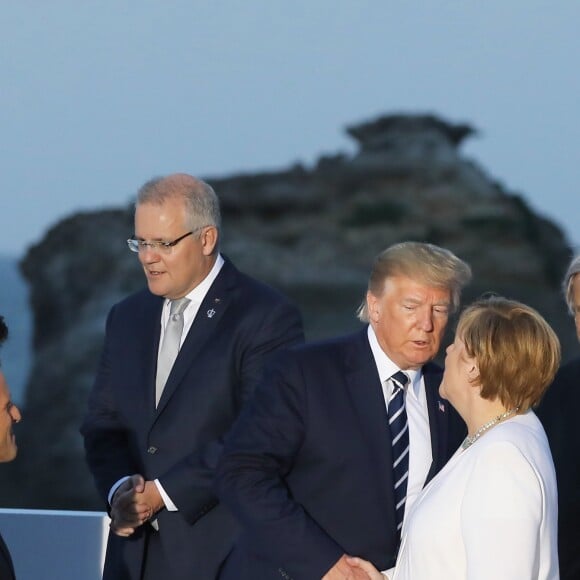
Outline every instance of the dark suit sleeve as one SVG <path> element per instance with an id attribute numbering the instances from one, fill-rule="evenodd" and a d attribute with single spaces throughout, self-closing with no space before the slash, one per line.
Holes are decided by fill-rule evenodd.
<path id="1" fill-rule="evenodd" d="M 128 434 L 125 424 L 118 415 L 112 391 L 112 383 L 110 375 L 111 363 L 115 348 L 112 329 L 115 323 L 116 307 L 112 307 L 107 320 L 105 342 L 97 372 L 94 386 L 89 397 L 88 411 L 81 427 L 81 433 L 84 437 L 86 458 L 93 474 L 98 491 L 107 505 L 107 497 L 112 485 L 125 476 L 141 472 L 141 468 L 136 463 L 129 449 Z"/>
<path id="2" fill-rule="evenodd" d="M 346 551 L 323 531 L 291 494 L 285 482 L 303 443 L 308 421 L 307 398 L 299 367 L 289 352 L 272 367 L 249 404 L 244 410 L 229 435 L 217 471 L 216 486 L 219 497 L 242 523 L 245 529 L 243 544 L 245 549 L 287 571 L 291 576 L 303 578 L 321 578 Z"/>
<path id="3" fill-rule="evenodd" d="M 304 342 L 301 317 L 297 309 L 288 302 L 277 301 L 277 303 L 266 308 L 256 309 L 250 317 L 252 322 L 244 331 L 244 339 L 239 341 L 240 345 L 236 360 L 239 383 L 236 393 L 238 409 L 247 402 L 262 377 L 265 360 L 275 351 Z M 223 436 L 213 439 L 188 455 L 159 478 L 166 492 L 187 520 L 192 524 L 218 503 L 213 488 L 213 481 L 217 463 L 222 451 L 224 436 L 230 425 L 226 425 L 221 431 Z"/>
<path id="4" fill-rule="evenodd" d="M 580 552 L 578 548 L 580 541 L 580 461 L 579 457 L 580 441 L 580 429 L 578 429 L 578 418 L 580 406 L 580 359 L 575 359 L 560 368 L 553 383 L 549 388 L 537 411 L 538 416 L 544 426 L 550 445 L 556 472 L 558 488 L 558 535 L 560 570 L 561 578 L 580 578 Z"/>
<path id="5" fill-rule="evenodd" d="M 15 573 L 13 564 L 11 556 L 7 546 L 4 541 L 0 534 L 0 580 L 15 580 Z"/>

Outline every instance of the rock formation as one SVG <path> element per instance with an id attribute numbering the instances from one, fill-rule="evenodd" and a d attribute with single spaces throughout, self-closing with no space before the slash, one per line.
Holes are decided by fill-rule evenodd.
<path id="1" fill-rule="evenodd" d="M 208 179 L 221 197 L 224 224 L 221 250 L 241 269 L 282 289 L 300 303 L 309 339 L 348 331 L 358 326 L 354 313 L 364 293 L 372 259 L 380 250 L 394 242 L 410 239 L 428 241 L 450 248 L 473 266 L 475 283 L 467 291 L 466 300 L 489 290 L 525 301 L 538 308 L 556 327 L 568 357 L 578 346 L 558 288 L 571 251 L 559 227 L 531 211 L 523 198 L 507 191 L 475 164 L 461 155 L 460 145 L 475 130 L 464 124 L 454 124 L 432 116 L 391 115 L 347 128 L 360 147 L 354 155 L 339 154 L 321 157 L 313 168 L 297 165 L 281 171 Z M 82 443 L 78 430 L 100 351 L 106 313 L 113 303 L 145 283 L 135 256 L 128 251 L 124 240 L 133 233 L 131 205 L 120 209 L 76 214 L 55 225 L 41 242 L 30 249 L 21 266 L 30 285 L 34 322 L 34 364 L 27 390 L 25 420 L 19 433 L 21 454 L 14 464 L 6 467 L 0 486 L 4 505 L 76 509 L 102 509 L 84 463 Z"/>

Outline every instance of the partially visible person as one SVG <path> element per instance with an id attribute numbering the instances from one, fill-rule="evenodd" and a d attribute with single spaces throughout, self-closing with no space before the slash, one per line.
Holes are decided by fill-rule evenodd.
<path id="1" fill-rule="evenodd" d="M 448 320 L 458 306 L 462 289 L 472 276 L 469 266 L 448 250 L 434 245 L 416 242 L 405 242 L 389 247 L 376 257 L 369 279 L 368 290 L 358 316 L 369 325 L 354 334 L 296 348 L 279 355 L 229 435 L 217 473 L 216 485 L 221 500 L 230 507 L 245 528 L 222 572 L 222 580 L 312 579 L 345 580 L 354 576 L 346 562 L 346 554 L 362 554 L 385 568 L 394 564 L 399 544 L 402 521 L 423 486 L 441 469 L 466 435 L 460 418 L 438 394 L 442 370 L 431 361 L 437 355 Z"/>
<path id="2" fill-rule="evenodd" d="M 0 368 L 0 462 L 10 462 L 17 456 L 17 448 L 15 436 L 13 432 L 13 425 L 21 421 L 21 415 L 17 406 L 11 401 L 11 397 L 7 382 L 3 373 Z M 0 534 L 0 580 L 13 580 L 16 578 L 12 560 L 8 549 Z M 8 328 L 2 316 L 0 316 L 0 345 L 4 343 L 8 336 Z"/>
<path id="3" fill-rule="evenodd" d="M 81 432 L 84 436 L 86 457 L 104 504 L 110 507 L 111 524 L 104 570 L 104 580 L 215 580 L 232 547 L 239 527 L 230 512 L 218 502 L 211 484 L 224 437 L 259 380 L 265 359 L 274 351 L 303 341 L 302 321 L 298 309 L 280 293 L 242 273 L 219 251 L 220 225 L 219 200 L 212 187 L 191 175 L 176 174 L 148 181 L 137 193 L 134 236 L 127 243 L 143 267 L 147 287 L 113 306 L 107 321 L 105 344 Z"/>
<path id="4" fill-rule="evenodd" d="M 364 570 L 370 579 L 413 580 L 443 579 L 448 580 L 555 580 L 559 579 L 557 547 L 557 497 L 555 473 L 548 442 L 541 424 L 531 408 L 537 403 L 554 377 L 560 361 L 560 346 L 557 336 L 540 314 L 526 305 L 499 297 L 478 300 L 464 311 L 459 320 L 454 342 L 448 347 L 440 394 L 450 402 L 467 424 L 468 435 L 457 452 L 420 494 L 404 524 L 402 544 L 395 568 L 382 575 L 369 563 L 357 557 L 349 560 L 355 571 Z"/>
<path id="5" fill-rule="evenodd" d="M 564 365 L 560 368 L 552 385 L 539 406 L 538 415 L 544 426 L 550 443 L 555 465 L 558 484 L 559 524 L 559 533 L 558 538 L 561 580 L 580 580 L 580 429 L 578 425 L 580 420 L 580 356 Z M 574 317 L 577 335 L 580 341 L 580 254 L 570 262 L 563 284 L 564 295 L 570 314 Z"/>

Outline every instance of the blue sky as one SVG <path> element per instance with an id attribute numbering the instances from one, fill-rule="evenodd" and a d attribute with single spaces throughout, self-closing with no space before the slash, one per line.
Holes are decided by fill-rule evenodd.
<path id="1" fill-rule="evenodd" d="M 484 2 L 426 2 L 317 0 L 286 2 L 268 0 L 203 2 L 188 0 L 103 2 L 22 0 L 0 4 L 0 227 L 3 243 L 0 254 L 22 255 L 28 245 L 39 241 L 48 227 L 71 212 L 124 204 L 150 176 L 182 170 L 205 177 L 281 168 L 297 161 L 309 164 L 322 154 L 353 150 L 343 126 L 389 112 L 433 112 L 453 121 L 469 122 L 481 130 L 479 136 L 467 143 L 464 150 L 509 190 L 523 194 L 535 210 L 557 221 L 565 230 L 571 243 L 580 250 L 578 173 L 580 130 L 580 76 L 577 69 L 580 60 L 579 1 L 491 0 Z"/>

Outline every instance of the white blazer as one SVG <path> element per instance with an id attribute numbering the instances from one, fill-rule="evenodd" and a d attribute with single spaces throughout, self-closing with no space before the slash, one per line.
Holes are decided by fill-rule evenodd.
<path id="1" fill-rule="evenodd" d="M 424 488 L 405 521 L 402 542 L 395 569 L 390 571 L 389 578 L 398 580 L 559 580 L 557 549 L 557 497 L 555 472 L 546 435 L 535 413 L 529 411 L 505 421 L 492 428 L 466 450 L 459 449 L 437 476 Z"/>

